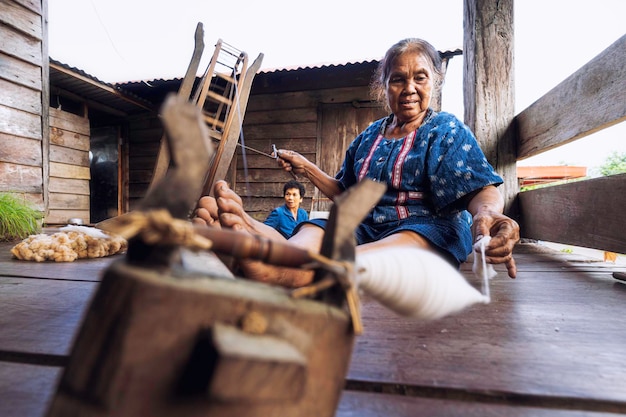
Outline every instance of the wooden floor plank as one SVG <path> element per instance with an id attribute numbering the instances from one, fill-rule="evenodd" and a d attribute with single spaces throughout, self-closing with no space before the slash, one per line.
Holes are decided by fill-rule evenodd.
<path id="1" fill-rule="evenodd" d="M 74 335 L 79 327 L 83 314 L 94 291 L 97 287 L 98 282 L 72 281 L 26 278 L 0 277 L 0 359 L 5 355 L 14 355 L 19 352 L 33 354 L 56 355 L 68 355 Z"/>
<path id="2" fill-rule="evenodd" d="M 518 406 L 440 399 L 413 397 L 387 394 L 344 391 L 336 413 L 336 417 L 499 417 L 503 416 L 512 417 L 608 417 L 616 414 L 575 410 L 563 410 L 535 407 L 531 404 Z M 40 417 L 44 416 L 55 389 L 61 368 L 0 362 L 0 417 Z"/>
<path id="3" fill-rule="evenodd" d="M 534 406 L 530 404 L 510 406 L 511 405 L 432 398 L 414 397 L 375 393 L 367 393 L 351 391 L 344 391 L 336 413 L 336 417 L 504 417 L 605 417 L 616 416 L 612 413 L 595 412 L 579 410 L 544 408 Z"/>
<path id="4" fill-rule="evenodd" d="M 538 273 L 521 269 L 516 280 L 510 280 L 502 271 L 491 284 L 492 304 L 473 307 L 459 314 L 433 322 L 421 322 L 397 317 L 376 303 L 366 302 L 363 307 L 364 333 L 357 341 L 348 378 L 358 381 L 385 382 L 420 387 L 435 387 L 505 394 L 513 392 L 534 395 L 544 395 L 593 401 L 597 399 L 626 404 L 626 335 L 622 319 L 626 314 L 626 286 L 614 280 L 609 273 L 581 273 L 565 263 L 556 268 Z"/>
<path id="5" fill-rule="evenodd" d="M 60 376 L 61 368 L 14 363 L 0 362 L 0 416 L 7 417 L 40 417 L 44 416 L 49 403 L 55 390 L 57 380 Z"/>
<path id="6" fill-rule="evenodd" d="M 626 313 L 626 285 L 612 278 L 613 265 L 592 264 L 571 256 L 538 252 L 523 247 L 515 253 L 519 271 L 517 280 L 508 279 L 502 265 L 496 268 L 500 274 L 491 283 L 492 304 L 473 307 L 459 314 L 433 322 L 420 322 L 396 316 L 372 300 L 363 299 L 363 316 L 365 333 L 357 338 L 347 381 L 363 392 L 346 391 L 337 416 L 434 416 L 457 415 L 459 410 L 469 410 L 461 415 L 553 416 L 601 416 L 603 411 L 626 412 L 626 335 L 622 320 Z M 41 264 L 42 279 L 14 276 L 9 273 L 17 262 L 5 254 L 0 259 L 0 389 L 16 381 L 15 366 L 24 366 L 34 373 L 56 377 L 59 368 L 47 366 L 45 355 L 62 357 L 69 353 L 72 340 L 90 299 L 98 285 L 99 275 L 113 258 L 66 264 L 73 266 L 58 268 L 53 264 Z M 21 404 L 23 397 L 16 396 L 6 407 L 0 397 L 0 415 L 5 415 L 16 407 L 36 407 L 31 404 Z M 479 285 L 471 273 L 471 265 L 463 264 L 462 271 L 474 285 Z M 35 388 L 28 388 L 44 397 L 48 394 L 33 382 Z M 41 363 L 20 355 L 42 355 Z M 385 394 L 374 393 L 381 387 L 388 389 Z M 25 387 L 18 380 L 16 387 Z"/>

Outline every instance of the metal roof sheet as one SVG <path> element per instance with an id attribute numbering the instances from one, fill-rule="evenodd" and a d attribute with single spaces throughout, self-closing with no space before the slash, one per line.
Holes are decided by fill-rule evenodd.
<path id="1" fill-rule="evenodd" d="M 126 116 L 142 112 L 155 110 L 155 104 L 124 89 L 118 84 L 110 84 L 102 81 L 93 76 L 88 74 L 81 70 L 50 58 L 49 80 L 51 88 L 50 93 L 52 95 L 59 93 L 82 100 L 92 107 L 105 112 L 121 116 Z"/>
<path id="2" fill-rule="evenodd" d="M 93 108 L 114 115 L 123 117 L 147 111 L 156 112 L 165 95 L 169 92 L 177 92 L 183 78 L 145 80 L 111 84 L 103 81 L 75 67 L 50 59 L 50 75 L 51 95 L 62 91 L 66 95 L 73 96 L 85 102 Z M 372 65 L 378 63 L 377 59 L 352 62 L 321 63 L 298 66 L 260 70 L 258 74 L 275 75 L 279 76 L 288 73 L 340 69 Z M 461 49 L 439 52 L 443 59 L 463 54 Z"/>

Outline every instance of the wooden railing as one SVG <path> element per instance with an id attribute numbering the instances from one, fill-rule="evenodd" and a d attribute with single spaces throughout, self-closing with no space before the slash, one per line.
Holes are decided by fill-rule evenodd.
<path id="1" fill-rule="evenodd" d="M 583 67 L 516 116 L 513 122 L 517 133 L 517 160 L 523 159 L 560 146 L 626 120 L 626 35 L 624 35 Z M 522 237 L 574 245 L 626 254 L 626 174 L 622 174 L 522 192 L 518 196 Z"/>

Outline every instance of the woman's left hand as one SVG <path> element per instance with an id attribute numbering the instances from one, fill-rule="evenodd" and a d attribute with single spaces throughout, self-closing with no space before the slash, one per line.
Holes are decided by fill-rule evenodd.
<path id="1" fill-rule="evenodd" d="M 518 223 L 503 214 L 492 211 L 482 211 L 474 215 L 472 229 L 473 235 L 476 241 L 487 235 L 491 236 L 490 244 L 485 248 L 485 258 L 488 263 L 497 264 L 504 263 L 507 269 L 509 277 L 515 278 L 517 271 L 515 261 L 512 255 L 513 249 L 520 238 Z"/>

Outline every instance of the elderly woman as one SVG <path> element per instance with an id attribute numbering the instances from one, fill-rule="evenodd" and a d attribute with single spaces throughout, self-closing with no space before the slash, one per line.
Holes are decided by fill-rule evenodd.
<path id="1" fill-rule="evenodd" d="M 412 38 L 402 40 L 391 47 L 381 61 L 373 85 L 374 91 L 390 111 L 390 115 L 373 123 L 353 140 L 346 152 L 343 164 L 336 176 L 330 176 L 300 154 L 290 150 L 278 150 L 279 163 L 284 169 L 306 177 L 331 200 L 362 179 L 367 178 L 388 184 L 387 191 L 356 231 L 357 246 L 356 257 L 393 247 L 417 247 L 431 251 L 455 266 L 465 261 L 472 249 L 473 242 L 484 236 L 493 237 L 485 251 L 486 261 L 493 264 L 505 263 L 510 278 L 516 277 L 516 266 L 511 252 L 519 237 L 518 224 L 503 214 L 503 199 L 496 187 L 502 183 L 502 179 L 487 161 L 471 130 L 453 115 L 430 108 L 431 96 L 442 83 L 441 61 L 438 51 L 426 41 Z M 214 184 L 216 200 L 202 199 L 198 217 L 209 223 L 219 222 L 222 226 L 264 235 L 272 239 L 281 239 L 244 212 L 240 199 L 222 180 Z M 312 272 L 281 268 L 247 260 L 241 264 L 244 275 L 253 279 L 290 286 L 307 285 L 312 279 Z M 289 240 L 292 244 L 309 249 L 320 248 L 325 226 L 324 219 L 301 223 Z"/>

